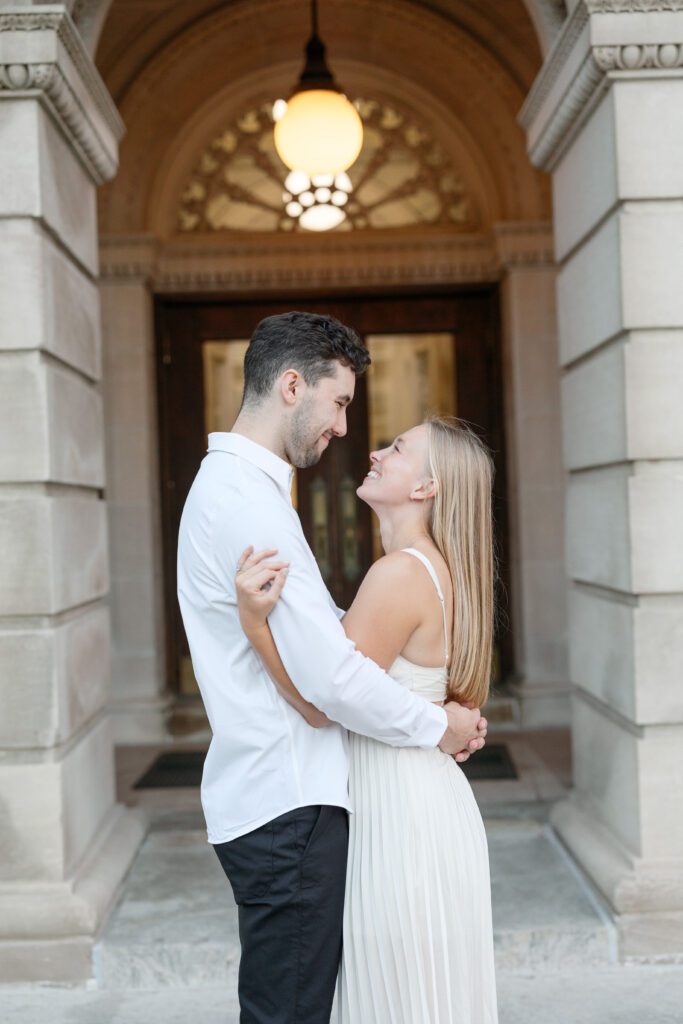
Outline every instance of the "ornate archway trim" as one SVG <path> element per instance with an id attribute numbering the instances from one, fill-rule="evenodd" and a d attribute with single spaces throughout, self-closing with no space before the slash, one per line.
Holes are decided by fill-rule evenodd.
<path id="1" fill-rule="evenodd" d="M 484 235 L 455 235 L 435 231 L 426 234 L 373 231 L 363 235 L 339 235 L 323 239 L 277 235 L 234 241 L 208 239 L 160 241 L 149 235 L 104 237 L 100 245 L 101 277 L 108 279 L 146 280 L 152 290 L 160 294 L 199 293 L 292 292 L 418 286 L 438 286 L 497 281 L 509 266 L 554 264 L 551 226 L 545 223 L 510 223 L 497 225 L 494 232 Z"/>

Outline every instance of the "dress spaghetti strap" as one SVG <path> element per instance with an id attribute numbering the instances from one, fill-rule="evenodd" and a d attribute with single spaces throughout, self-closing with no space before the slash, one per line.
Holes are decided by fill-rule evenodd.
<path id="1" fill-rule="evenodd" d="M 401 550 L 416 557 L 426 568 L 435 586 L 441 605 L 444 633 L 444 644 L 445 666 L 447 667 L 449 658 L 448 641 L 448 633 L 446 617 L 445 600 L 443 592 L 436 572 L 433 565 L 428 557 L 418 550 L 413 548 L 406 548 Z"/>

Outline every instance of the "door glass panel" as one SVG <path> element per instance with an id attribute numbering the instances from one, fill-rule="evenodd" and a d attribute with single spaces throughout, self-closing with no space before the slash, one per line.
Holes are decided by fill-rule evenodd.
<path id="1" fill-rule="evenodd" d="M 368 374 L 369 435 L 371 450 L 386 447 L 401 432 L 422 422 L 431 415 L 457 415 L 455 338 L 452 333 L 423 333 L 367 335 L 366 342 L 372 361 Z M 373 515 L 373 555 L 375 559 L 383 555 L 377 518 Z"/>
<path id="2" fill-rule="evenodd" d="M 346 474 L 342 479 L 339 489 L 339 520 L 341 525 L 342 567 L 345 579 L 350 583 L 356 582 L 361 573 L 360 552 L 358 526 L 358 500 L 356 496 L 357 482 L 350 474 Z"/>
<path id="3" fill-rule="evenodd" d="M 309 490 L 311 509 L 312 535 L 312 549 L 320 570 L 323 579 L 327 581 L 331 573 L 328 518 L 328 497 L 326 483 L 324 477 L 319 474 L 311 484 Z"/>
<path id="4" fill-rule="evenodd" d="M 229 431 L 237 417 L 241 402 L 243 386 L 243 367 L 244 357 L 249 341 L 242 338 L 228 341 L 208 341 L 202 345 L 204 389 L 204 416 L 206 433 Z"/>

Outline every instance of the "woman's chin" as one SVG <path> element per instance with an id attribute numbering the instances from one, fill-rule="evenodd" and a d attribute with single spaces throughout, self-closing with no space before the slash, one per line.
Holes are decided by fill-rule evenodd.
<path id="1" fill-rule="evenodd" d="M 364 479 L 356 491 L 356 496 L 368 504 L 371 504 L 372 488 L 367 479 Z"/>

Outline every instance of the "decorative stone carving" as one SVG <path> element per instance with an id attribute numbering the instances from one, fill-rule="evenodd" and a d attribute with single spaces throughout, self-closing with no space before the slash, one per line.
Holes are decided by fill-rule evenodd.
<path id="1" fill-rule="evenodd" d="M 460 231 L 474 231 L 480 220 L 473 198 L 466 194 L 461 177 L 430 132 L 395 107 L 359 97 L 355 102 L 364 123 L 365 138 L 361 155 L 347 173 L 354 188 L 343 208 L 345 218 L 336 230 L 407 227 L 418 224 L 450 224 Z M 300 206 L 286 190 L 287 171 L 274 149 L 272 104 L 264 104 L 244 113 L 212 140 L 200 157 L 182 195 L 178 215 L 178 227 L 181 232 L 248 231 L 290 231 L 298 229 L 298 221 L 289 209 Z"/>
<path id="2" fill-rule="evenodd" d="M 666 12 L 683 11 L 683 0 L 585 0 L 576 5 L 556 42 L 519 115 L 520 122 L 528 131 L 530 158 L 535 165 L 550 171 L 562 153 L 564 141 L 588 114 L 601 94 L 607 89 L 610 73 L 635 74 L 653 69 L 677 71 L 683 64 L 683 24 L 677 38 L 672 36 L 672 24 Z M 567 87 L 562 77 L 572 59 L 576 67 Z M 582 44 L 585 48 L 582 63 L 576 64 L 577 50 Z M 657 14 L 662 14 L 661 39 L 657 40 Z M 632 15 L 635 20 L 624 18 L 621 28 L 619 14 Z M 636 17 L 640 13 L 650 15 L 644 20 Z M 603 22 L 605 15 L 618 15 Z M 646 29 L 648 41 L 641 41 Z"/>
<path id="3" fill-rule="evenodd" d="M 497 253 L 501 268 L 508 269 L 520 267 L 541 266 L 554 266 L 553 235 L 552 224 L 543 222 L 532 223 L 504 222 L 493 226 Z"/>
<path id="4" fill-rule="evenodd" d="M 117 169 L 116 143 L 123 136 L 123 124 L 113 103 L 68 14 L 64 11 L 34 9 L 20 13 L 0 13 L 0 96 L 38 92 L 56 117 L 94 181 L 99 185 L 113 177 Z M 36 59 L 20 63 L 15 60 L 4 60 L 5 52 L 13 54 L 18 51 Z M 71 67 L 62 67 L 60 50 L 65 51 Z M 28 38 L 20 39 L 26 33 Z"/>
<path id="5" fill-rule="evenodd" d="M 191 291 L 195 292 L 267 290 L 287 291 L 322 287 L 355 287 L 377 285 L 453 284 L 496 280 L 500 273 L 500 264 L 491 236 L 454 234 L 435 227 L 434 233 L 426 234 L 423 229 L 397 236 L 391 231 L 368 232 L 361 235 L 353 231 L 322 236 L 278 233 L 267 237 L 246 233 L 237 240 L 216 244 L 217 239 L 202 240 L 189 234 L 187 240 L 162 243 L 155 249 L 149 236 L 114 236 L 102 239 L 100 250 L 101 278 L 149 279 L 155 292 Z M 514 239 L 509 240 L 510 253 L 515 247 Z"/>
<path id="6" fill-rule="evenodd" d="M 637 71 L 643 69 L 657 68 L 662 69 L 683 67 L 683 46 L 672 43 L 667 43 L 660 45 L 652 44 L 642 45 L 628 44 L 630 45 L 597 47 L 593 49 L 593 56 L 598 67 L 607 72 L 615 70 L 630 71 Z"/>
<path id="7" fill-rule="evenodd" d="M 683 0 L 584 0 L 586 8 L 590 14 L 617 13 L 653 13 L 669 11 L 683 11 Z"/>

